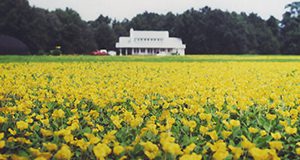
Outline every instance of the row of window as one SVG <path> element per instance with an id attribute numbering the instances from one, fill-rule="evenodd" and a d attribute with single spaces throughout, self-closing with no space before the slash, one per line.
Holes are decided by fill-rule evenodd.
<path id="1" fill-rule="evenodd" d="M 163 38 L 135 38 L 134 41 L 163 41 Z"/>
<path id="2" fill-rule="evenodd" d="M 148 48 L 147 50 L 144 48 L 139 49 L 135 48 L 133 50 L 134 53 L 141 53 L 139 52 L 144 53 L 147 51 L 147 53 L 153 53 L 166 52 L 170 52 L 173 50 L 169 48 L 170 49 L 156 49 Z"/>

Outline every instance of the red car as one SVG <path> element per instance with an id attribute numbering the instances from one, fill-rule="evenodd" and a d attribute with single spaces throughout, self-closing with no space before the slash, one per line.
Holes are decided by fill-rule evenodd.
<path id="1" fill-rule="evenodd" d="M 108 54 L 107 50 L 97 50 L 90 53 L 93 55 L 97 55 L 104 56 L 108 55 Z"/>

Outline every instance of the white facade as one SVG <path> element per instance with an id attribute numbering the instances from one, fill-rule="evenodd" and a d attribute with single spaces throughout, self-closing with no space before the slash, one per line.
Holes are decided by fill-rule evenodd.
<path id="1" fill-rule="evenodd" d="M 130 36 L 128 37 L 121 37 L 119 38 L 119 42 L 116 43 L 116 48 L 120 50 L 119 51 L 120 55 L 174 55 L 172 54 L 179 55 L 185 55 L 185 50 L 186 46 L 183 44 L 181 38 L 169 37 L 169 32 L 167 31 L 136 31 L 132 29 L 130 31 Z"/>

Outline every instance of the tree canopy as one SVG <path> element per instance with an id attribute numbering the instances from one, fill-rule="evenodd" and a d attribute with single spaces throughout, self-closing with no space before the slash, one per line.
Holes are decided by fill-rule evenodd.
<path id="1" fill-rule="evenodd" d="M 62 53 L 67 54 L 83 54 L 94 50 L 103 48 L 113 50 L 119 36 L 128 36 L 130 28 L 141 30 L 165 30 L 169 31 L 171 36 L 175 36 L 181 38 L 186 45 L 186 53 L 191 54 L 286 54 L 300 54 L 300 2 L 291 3 L 286 6 L 287 11 L 283 15 L 283 19 L 279 20 L 272 16 L 266 20 L 254 13 L 249 14 L 224 11 L 207 7 L 196 9 L 192 8 L 181 14 L 174 14 L 170 12 L 166 14 L 161 14 L 146 12 L 137 15 L 130 20 L 126 19 L 122 21 L 118 21 L 106 16 L 100 15 L 96 20 L 87 22 L 81 19 L 80 15 L 75 11 L 69 8 L 50 11 L 41 8 L 31 7 L 27 0 L 1 0 L 0 5 L 0 35 L 12 36 L 26 44 L 32 54 L 36 54 L 48 52 L 57 46 L 61 46 Z"/>

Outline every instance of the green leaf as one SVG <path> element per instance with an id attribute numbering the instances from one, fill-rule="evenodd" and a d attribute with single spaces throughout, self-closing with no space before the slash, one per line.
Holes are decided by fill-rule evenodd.
<path id="1" fill-rule="evenodd" d="M 256 144 L 257 144 L 258 147 L 265 147 L 266 144 L 272 140 L 272 136 L 269 135 L 269 136 L 255 138 L 253 142 Z"/>
<path id="2" fill-rule="evenodd" d="M 186 135 L 184 135 L 182 141 L 181 145 L 182 144 L 184 146 L 186 146 L 190 144 L 190 137 Z"/>
<path id="3" fill-rule="evenodd" d="M 29 157 L 29 153 L 24 150 L 19 150 L 18 153 L 19 156 L 25 157 Z"/>
<path id="4" fill-rule="evenodd" d="M 91 128 L 87 127 L 86 127 L 81 131 L 84 133 L 92 133 L 92 132 Z"/>

